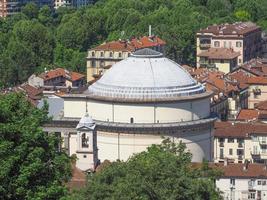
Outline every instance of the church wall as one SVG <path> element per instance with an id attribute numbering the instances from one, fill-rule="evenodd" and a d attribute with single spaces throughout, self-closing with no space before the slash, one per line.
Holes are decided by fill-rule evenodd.
<path id="1" fill-rule="evenodd" d="M 100 161 L 102 162 L 106 159 L 113 161 L 120 159 L 126 161 L 132 154 L 144 151 L 149 146 L 153 144 L 160 144 L 163 139 L 161 135 L 138 134 L 116 133 L 110 133 L 102 132 L 98 131 L 97 136 L 98 143 L 97 144 L 99 149 L 98 154 Z M 211 139 L 211 130 L 203 130 L 196 132 L 192 132 L 188 131 L 185 135 L 182 136 L 178 134 L 174 134 L 170 136 L 171 140 L 178 142 L 182 139 L 182 142 L 186 143 L 188 150 L 193 154 L 192 161 L 195 162 L 202 162 L 202 158 L 206 158 L 207 160 L 211 160 L 211 150 L 212 144 Z"/>
<path id="2" fill-rule="evenodd" d="M 163 123 L 176 122 L 198 120 L 198 119 L 208 117 L 210 110 L 209 99 L 207 98 L 205 99 L 200 99 L 196 101 L 184 101 L 165 103 L 159 103 L 155 104 L 151 103 L 145 104 L 122 103 L 100 102 L 102 101 L 88 100 L 87 103 L 88 111 L 92 118 L 96 120 L 105 121 L 130 123 L 132 117 L 134 123 Z M 66 117 L 79 118 L 83 116 L 86 110 L 86 104 L 84 99 L 64 98 L 64 116 Z"/>

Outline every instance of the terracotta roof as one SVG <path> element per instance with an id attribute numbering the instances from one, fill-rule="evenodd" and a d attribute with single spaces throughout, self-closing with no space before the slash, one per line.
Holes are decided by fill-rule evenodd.
<path id="1" fill-rule="evenodd" d="M 258 119 L 259 111 L 254 109 L 241 109 L 236 119 L 237 120 L 241 121 L 256 120 Z"/>
<path id="2" fill-rule="evenodd" d="M 227 75 L 230 79 L 235 80 L 238 82 L 238 86 L 242 89 L 247 88 L 248 86 L 247 81 L 249 77 L 244 71 L 238 70 L 240 71 L 235 71 L 228 74 Z"/>
<path id="3" fill-rule="evenodd" d="M 264 85 L 267 85 L 267 78 L 265 77 L 249 77 L 247 80 L 247 84 Z"/>
<path id="4" fill-rule="evenodd" d="M 108 42 L 100 45 L 90 50 L 99 50 L 106 51 L 104 50 L 111 51 L 123 51 L 130 52 L 134 51 L 134 46 L 133 48 L 132 44 L 127 41 L 110 41 L 112 42 Z"/>
<path id="5" fill-rule="evenodd" d="M 222 36 L 226 35 L 230 35 L 232 36 L 236 35 L 236 36 L 240 35 L 244 35 L 254 31 L 261 30 L 261 28 L 255 24 L 251 22 L 235 22 L 237 23 L 230 24 L 212 25 L 204 29 L 202 29 L 197 33 L 209 33 L 213 34 L 217 36 L 222 35 Z"/>
<path id="6" fill-rule="evenodd" d="M 84 75 L 76 72 L 71 72 L 62 68 L 56 68 L 58 69 L 51 70 L 47 72 L 42 73 L 39 75 L 38 76 L 46 81 L 52 79 L 59 77 L 63 77 L 69 80 L 74 81 L 81 79 L 85 77 Z"/>
<path id="7" fill-rule="evenodd" d="M 256 58 L 257 59 L 252 59 L 249 61 L 240 66 L 237 70 L 240 69 L 242 69 L 249 73 L 254 75 L 257 76 L 262 76 L 267 77 L 267 63 L 266 59 Z"/>
<path id="8" fill-rule="evenodd" d="M 147 48 L 158 46 L 162 46 L 166 44 L 166 42 L 156 36 L 150 36 L 152 37 L 146 36 L 144 36 L 140 38 L 133 38 L 133 39 L 129 41 L 123 40 L 117 41 L 113 41 L 102 44 L 92 49 L 93 50 L 101 50 L 106 51 L 104 50 L 111 51 L 123 51 L 132 52 L 138 49 Z"/>
<path id="9" fill-rule="evenodd" d="M 267 136 L 267 124 L 261 123 L 252 123 L 230 122 L 216 122 L 215 125 L 214 137 L 225 137 L 240 138 L 244 138 L 249 137 L 250 134 L 266 134 Z"/>
<path id="10" fill-rule="evenodd" d="M 258 110 L 267 110 L 267 99 L 266 101 L 262 101 L 257 104 L 256 107 Z"/>
<path id="11" fill-rule="evenodd" d="M 197 55 L 200 57 L 207 57 L 209 59 L 232 59 L 236 58 L 241 54 L 232 50 L 234 49 L 224 48 L 210 48 L 206 51 L 204 51 Z"/>
<path id="12" fill-rule="evenodd" d="M 166 44 L 167 43 L 158 37 L 156 36 L 147 37 L 149 36 L 145 36 L 141 38 L 134 38 L 131 40 L 131 44 L 137 49 L 146 48 L 157 46 L 162 46 Z"/>
<path id="13" fill-rule="evenodd" d="M 232 177 L 241 178 L 267 178 L 267 170 L 265 165 L 263 164 L 253 163 L 249 163 L 247 164 L 247 168 L 245 168 L 246 164 L 244 163 L 229 163 L 225 166 L 224 167 L 224 163 L 209 163 L 210 167 L 218 169 L 222 171 L 223 173 L 222 178 Z"/>

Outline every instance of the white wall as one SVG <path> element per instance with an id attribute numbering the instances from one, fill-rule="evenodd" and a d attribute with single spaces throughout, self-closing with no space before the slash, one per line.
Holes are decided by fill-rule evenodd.
<path id="1" fill-rule="evenodd" d="M 145 104 L 123 103 L 115 103 L 99 101 L 92 100 L 88 100 L 87 105 L 89 114 L 96 120 L 107 121 L 121 122 L 126 123 L 130 123 L 130 118 L 134 118 L 134 123 L 163 123 L 176 122 L 197 120 L 203 118 L 208 117 L 210 113 L 210 102 L 209 98 L 193 101 L 182 101 L 166 103 L 158 103 L 154 104 L 150 103 Z M 64 98 L 64 117 L 72 117 L 79 118 L 83 116 L 86 111 L 86 106 L 85 99 L 69 98 Z"/>

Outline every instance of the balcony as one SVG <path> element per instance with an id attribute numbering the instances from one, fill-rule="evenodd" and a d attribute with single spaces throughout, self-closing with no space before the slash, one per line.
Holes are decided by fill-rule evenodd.
<path id="1" fill-rule="evenodd" d="M 266 139 L 262 140 L 264 139 L 260 139 L 259 141 L 260 145 L 267 145 L 267 143 Z"/>
<path id="2" fill-rule="evenodd" d="M 209 63 L 204 61 L 200 61 L 199 64 L 201 67 L 210 68 L 216 68 L 216 65 L 213 63 Z"/>
<path id="3" fill-rule="evenodd" d="M 211 44 L 209 43 L 200 43 L 199 47 L 202 48 L 210 48 L 211 46 Z"/>

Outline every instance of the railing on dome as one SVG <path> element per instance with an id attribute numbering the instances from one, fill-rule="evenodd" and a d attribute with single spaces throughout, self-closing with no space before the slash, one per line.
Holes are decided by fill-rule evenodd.
<path id="1" fill-rule="evenodd" d="M 141 98 L 157 98 L 180 97 L 193 95 L 203 93 L 206 91 L 204 86 L 200 84 L 192 84 L 187 86 L 181 87 L 169 87 L 161 88 L 153 87 L 149 88 L 137 87 L 133 88 L 123 87 L 106 86 L 99 83 L 97 83 L 90 87 L 89 88 L 89 93 L 90 93 L 95 96 L 99 96 L 115 98 Z"/>

